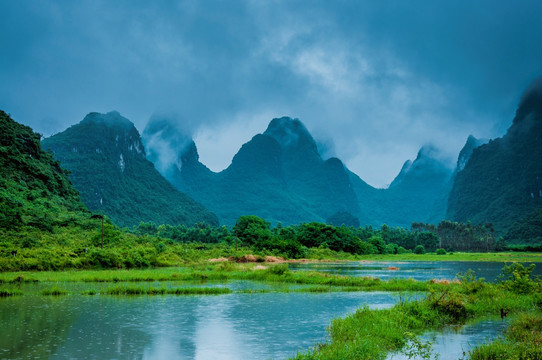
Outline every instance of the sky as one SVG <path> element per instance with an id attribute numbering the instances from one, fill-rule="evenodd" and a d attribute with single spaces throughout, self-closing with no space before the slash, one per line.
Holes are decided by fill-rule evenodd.
<path id="1" fill-rule="evenodd" d="M 517 105 L 525 88 L 542 73 L 542 1 L 459 0 L 455 1 L 414 0 L 410 1 L 283 1 L 275 0 L 137 1 L 60 1 L 0 0 L 0 47 L 0 109 L 47 137 L 81 121 L 87 113 L 117 110 L 133 122 L 141 133 L 152 116 L 171 114 L 181 129 L 195 140 L 202 162 L 214 171 L 225 169 L 241 146 L 255 135 L 264 132 L 272 118 L 284 116 L 299 118 L 322 146 L 324 157 L 336 156 L 372 186 L 385 187 L 393 180 L 407 159 L 414 159 L 421 146 L 431 144 L 440 150 L 440 156 L 452 166 L 469 134 L 482 138 L 494 138 L 503 135 L 511 124 Z"/>

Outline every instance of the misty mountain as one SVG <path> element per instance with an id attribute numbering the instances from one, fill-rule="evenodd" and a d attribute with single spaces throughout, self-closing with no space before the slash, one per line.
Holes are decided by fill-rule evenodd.
<path id="1" fill-rule="evenodd" d="M 446 201 L 450 186 L 452 171 L 440 158 L 438 150 L 431 146 L 426 146 L 421 148 L 414 160 L 407 160 L 398 174 L 387 189 L 375 189 L 363 181 L 355 173 L 350 173 L 350 179 L 359 201 L 361 223 L 373 224 L 378 226 L 384 224 L 409 228 L 412 223 L 417 221 L 430 222 L 438 222 L 443 219 L 446 211 Z"/>
<path id="2" fill-rule="evenodd" d="M 145 149 L 141 141 L 139 133 L 132 123 L 117 112 L 110 112 L 106 114 L 90 113 L 78 124 L 74 125 L 62 132 L 43 140 L 43 147 L 51 150 L 64 167 L 70 171 L 70 178 L 75 188 L 80 192 L 82 201 L 91 211 L 102 211 L 120 226 L 133 226 L 143 222 L 193 225 L 199 221 L 214 225 L 218 224 L 216 216 L 191 198 L 173 187 L 154 167 L 146 157 Z"/>
<path id="3" fill-rule="evenodd" d="M 463 169 L 456 174 L 448 201 L 447 217 L 457 221 L 491 222 L 499 232 L 504 233 L 517 221 L 531 219 L 542 204 L 542 80 L 538 80 L 529 87 L 522 97 L 511 126 L 503 137 L 495 139 L 474 149 Z"/>
<path id="4" fill-rule="evenodd" d="M 460 152 L 458 158 L 455 171 L 454 172 L 454 177 L 459 172 L 463 170 L 471 156 L 473 151 L 480 146 L 490 141 L 486 139 L 478 139 L 471 135 L 470 134 L 464 146 Z"/>
<path id="5" fill-rule="evenodd" d="M 213 172 L 200 162 L 196 145 L 192 140 L 187 145 L 171 143 L 172 139 L 186 139 L 185 135 L 172 133 L 168 123 L 161 121 L 151 121 L 143 133 L 144 139 L 148 149 L 157 153 L 162 149 L 180 149 L 175 159 L 166 154 L 158 155 L 155 159 L 169 159 L 169 166 L 162 166 L 163 173 L 176 187 L 214 211 L 223 223 L 230 225 L 241 215 L 257 215 L 274 223 L 279 222 L 286 224 L 314 221 L 340 221 L 337 219 L 352 219 L 348 223 L 357 223 L 356 218 L 362 224 L 402 226 L 409 226 L 414 221 L 440 220 L 444 216 L 447 192 L 451 171 L 434 156 L 436 149 L 423 148 L 416 159 L 405 167 L 389 189 L 375 189 L 346 168 L 338 158 L 323 160 L 313 137 L 298 119 L 283 117 L 272 120 L 263 134 L 258 134 L 240 148 L 227 169 L 217 173 Z"/>
<path id="6" fill-rule="evenodd" d="M 349 185 L 347 172 L 341 161 L 335 158 L 324 161 L 318 152 L 315 141 L 298 119 L 282 118 L 272 120 L 264 134 L 256 134 L 250 141 L 243 145 L 228 168 L 216 174 L 200 163 L 196 146 L 192 140 L 184 148 L 172 165 L 163 173 L 179 189 L 185 192 L 214 211 L 223 223 L 232 225 L 239 216 L 247 214 L 257 215 L 274 223 L 281 222 L 287 224 L 311 221 L 325 221 L 327 217 L 341 211 L 357 214 L 358 208 L 355 194 Z M 151 121 L 144 132 L 145 139 L 153 139 L 156 144 L 156 136 L 163 131 L 155 122 Z M 162 138 L 166 144 L 171 137 Z M 175 144 L 165 146 L 175 148 Z M 150 145 L 152 141 L 144 140 Z"/>

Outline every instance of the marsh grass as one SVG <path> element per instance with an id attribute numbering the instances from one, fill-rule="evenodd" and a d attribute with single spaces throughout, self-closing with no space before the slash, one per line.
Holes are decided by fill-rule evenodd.
<path id="1" fill-rule="evenodd" d="M 500 360 L 516 359 L 535 360 L 542 359 L 542 313 L 537 312 L 535 313 L 522 313 L 517 315 L 511 322 L 509 327 L 505 332 L 505 338 L 486 344 L 481 345 L 469 352 L 469 358 L 473 360 L 483 360 L 487 359 Z"/>
<path id="2" fill-rule="evenodd" d="M 182 288 L 152 287 L 128 286 L 121 285 L 109 288 L 102 291 L 99 293 L 106 295 L 212 295 L 231 294 L 232 290 L 228 288 L 218 287 L 186 287 Z"/>
<path id="3" fill-rule="evenodd" d="M 286 264 L 270 265 L 268 269 L 262 270 L 252 270 L 257 264 L 232 264 L 226 265 L 209 263 L 177 268 L 171 268 L 136 270 L 69 271 L 55 272 L 7 273 L 0 273 L 0 279 L 10 282 L 17 278 L 22 277 L 27 282 L 76 282 L 99 283 L 144 282 L 179 281 L 204 283 L 210 281 L 244 280 L 277 283 L 323 286 L 337 286 L 345 288 L 353 287 L 365 291 L 428 291 L 430 284 L 425 282 L 419 282 L 409 279 L 396 279 L 385 281 L 374 278 L 352 277 L 315 272 L 301 271 L 291 272 Z"/>
<path id="4" fill-rule="evenodd" d="M 0 289 L 0 298 L 7 297 L 18 296 L 22 295 L 22 292 L 18 290 L 4 289 Z"/>
<path id="5" fill-rule="evenodd" d="M 69 292 L 64 289 L 62 289 L 56 286 L 53 286 L 55 287 L 43 289 L 41 292 L 42 295 L 49 296 L 58 296 L 67 295 L 68 293 Z"/>
<path id="6" fill-rule="evenodd" d="M 530 292 L 520 291 L 509 283 L 489 284 L 481 282 L 472 277 L 466 277 L 461 283 L 438 284 L 429 284 L 429 290 L 424 299 L 401 301 L 392 308 L 384 310 L 371 310 L 363 308 L 346 317 L 333 320 L 329 328 L 330 342 L 319 345 L 305 353 L 297 354 L 296 359 L 384 359 L 387 353 L 403 350 L 416 357 L 427 358 L 432 355 L 428 352 L 428 345 L 421 342 L 419 335 L 427 330 L 436 330 L 443 326 L 451 324 L 461 324 L 486 317 L 499 317 L 502 308 L 514 319 L 506 333 L 507 338 L 487 345 L 483 345 L 471 352 L 470 359 L 542 359 L 542 290 L 540 282 L 532 279 L 518 278 L 513 279 L 523 285 L 528 280 Z"/>

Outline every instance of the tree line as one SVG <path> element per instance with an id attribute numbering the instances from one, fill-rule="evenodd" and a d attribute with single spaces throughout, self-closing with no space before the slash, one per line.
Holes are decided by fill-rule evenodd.
<path id="1" fill-rule="evenodd" d="M 504 250 L 502 239 L 496 242 L 494 228 L 489 224 L 458 223 L 445 220 L 438 224 L 413 223 L 410 229 L 383 225 L 379 228 L 370 226 L 361 227 L 347 226 L 339 226 L 323 223 L 313 222 L 284 226 L 280 222 L 274 227 L 267 221 L 257 216 L 248 215 L 239 217 L 232 229 L 225 226 L 215 227 L 200 223 L 193 227 L 165 225 L 158 225 L 151 223 L 141 223 L 132 231 L 137 234 L 162 237 L 172 242 L 226 243 L 233 246 L 250 247 L 259 250 L 268 250 L 280 253 L 292 258 L 302 257 L 308 248 L 320 248 L 357 254 L 392 254 L 412 252 L 421 253 L 428 251 L 433 252 L 441 249 L 440 253 L 455 251 L 485 251 Z"/>

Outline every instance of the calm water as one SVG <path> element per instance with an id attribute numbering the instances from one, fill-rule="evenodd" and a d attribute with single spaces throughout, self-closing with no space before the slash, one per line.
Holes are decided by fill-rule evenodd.
<path id="1" fill-rule="evenodd" d="M 326 340 L 326 328 L 332 318 L 345 315 L 364 305 L 374 308 L 391 307 L 397 300 L 397 295 L 388 293 L 331 293 L 321 294 L 299 293 L 269 293 L 265 294 L 235 294 L 215 296 L 175 296 L 137 297 L 85 296 L 75 295 L 56 298 L 40 296 L 27 296 L 0 300 L 0 358 L 15 359 L 44 358 L 59 359 L 279 359 L 294 355 Z"/>
<path id="2" fill-rule="evenodd" d="M 128 297 L 71 295 L 57 298 L 36 295 L 0 299 L 0 359 L 181 359 L 284 359 L 327 340 L 326 328 L 333 318 L 346 315 L 365 305 L 374 308 L 388 308 L 396 303 L 399 295 L 379 292 L 358 293 L 288 293 L 234 294 L 215 296 L 144 296 Z M 475 262 L 350 262 L 342 263 L 291 264 L 293 270 L 303 269 L 357 276 L 371 276 L 385 279 L 395 277 L 420 279 L 453 279 L 457 273 L 473 269 L 481 277 L 493 282 L 501 272 L 502 264 Z M 495 338 L 506 325 L 498 321 L 488 321 L 461 328 L 450 328 L 442 332 L 426 335 L 426 339 L 434 343 L 434 352 L 440 355 L 440 359 L 457 359 L 477 344 Z M 240 281 L 223 284 L 205 284 L 200 286 L 227 286 L 235 290 L 265 288 L 276 285 Z M 35 293 L 52 284 L 22 284 Z M 74 283 L 69 290 L 76 294 L 90 285 Z M 91 284 L 97 289 L 112 284 Z M 392 359 L 403 359 L 400 354 L 394 354 Z M 542 266 L 535 272 L 542 275 Z M 183 284 L 166 284 L 171 287 Z"/>
<path id="3" fill-rule="evenodd" d="M 381 262 L 377 261 L 365 262 L 359 262 L 326 263 L 294 264 L 290 264 L 291 270 L 308 270 L 341 274 L 351 276 L 361 276 L 374 277 L 386 280 L 392 278 L 411 278 L 417 280 L 426 281 L 432 279 L 454 279 L 458 273 L 463 273 L 471 269 L 475 271 L 477 277 L 482 277 L 490 282 L 494 282 L 501 273 L 504 263 L 486 262 L 463 262 L 455 261 L 431 262 L 427 261 L 413 262 Z M 542 264 L 538 264 L 533 273 L 535 275 L 542 275 Z M 530 264 L 525 263 L 526 266 Z"/>
<path id="4" fill-rule="evenodd" d="M 500 320 L 488 320 L 479 322 L 471 325 L 456 327 L 448 327 L 442 331 L 429 333 L 424 336 L 422 340 L 431 342 L 433 344 L 432 349 L 432 354 L 438 354 L 438 360 L 455 360 L 465 358 L 469 351 L 481 344 L 490 342 L 494 340 L 505 330 L 507 323 Z M 386 360 L 414 360 L 418 358 L 410 358 L 404 354 L 390 354 Z"/>

